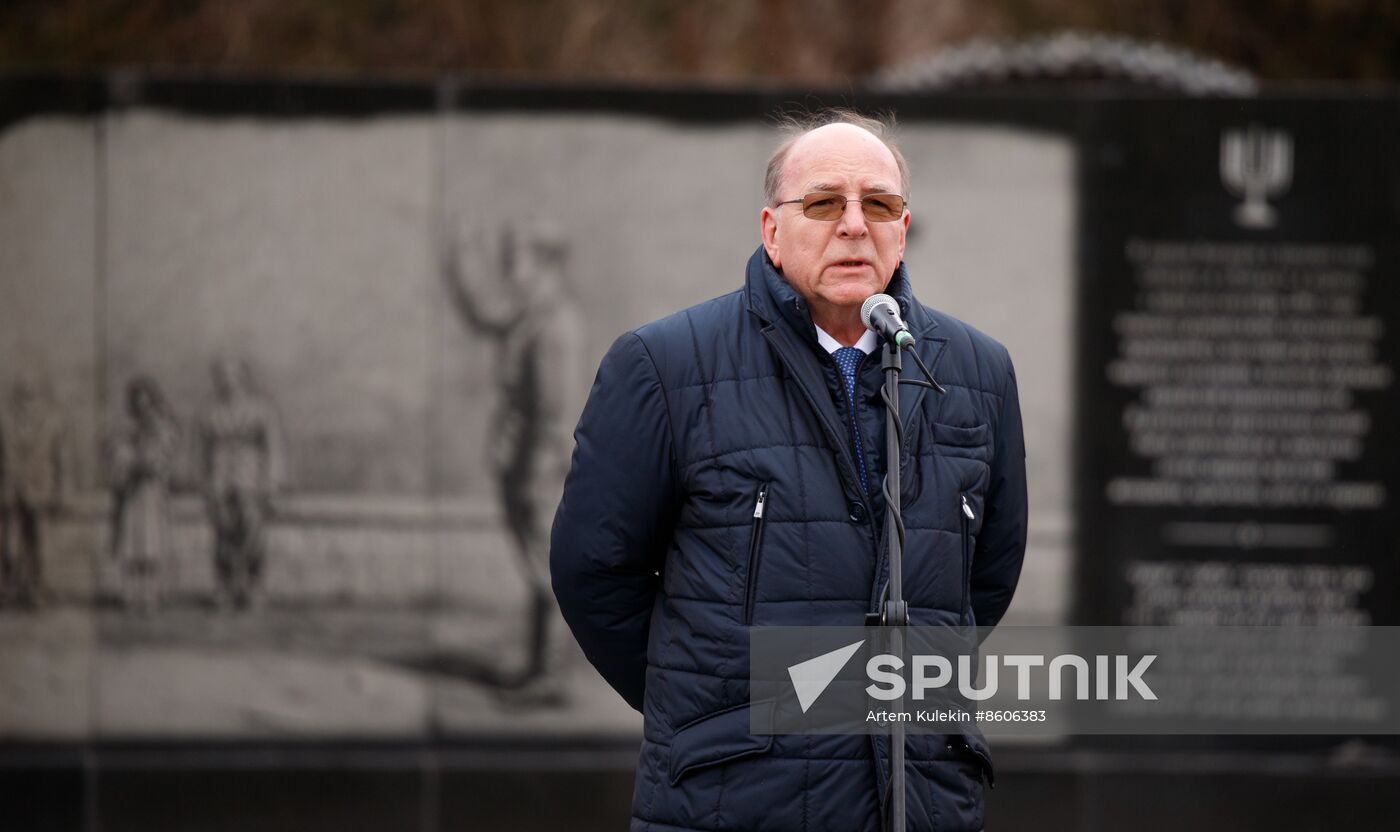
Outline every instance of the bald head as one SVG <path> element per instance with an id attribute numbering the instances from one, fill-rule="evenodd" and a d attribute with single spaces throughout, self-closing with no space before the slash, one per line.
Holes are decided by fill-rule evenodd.
<path id="1" fill-rule="evenodd" d="M 898 172 L 898 181 L 891 184 L 895 191 L 908 198 L 910 179 L 907 163 L 893 140 L 893 120 L 883 121 L 865 116 L 850 110 L 832 108 L 807 117 L 783 116 L 778 127 L 789 137 L 772 153 L 767 166 L 764 189 L 765 204 L 771 206 L 778 202 L 785 187 L 789 163 L 795 152 L 811 153 L 814 145 L 821 148 L 831 141 L 844 138 L 855 144 L 873 141 L 881 145 L 886 158 L 893 163 Z"/>

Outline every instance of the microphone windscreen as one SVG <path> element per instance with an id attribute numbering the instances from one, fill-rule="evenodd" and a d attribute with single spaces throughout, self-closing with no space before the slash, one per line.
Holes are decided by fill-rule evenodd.
<path id="1" fill-rule="evenodd" d="M 861 319 L 866 328 L 875 331 L 871 315 L 876 307 L 887 304 L 898 316 L 898 305 L 894 298 L 888 294 L 880 293 L 871 296 L 865 300 L 861 308 Z"/>

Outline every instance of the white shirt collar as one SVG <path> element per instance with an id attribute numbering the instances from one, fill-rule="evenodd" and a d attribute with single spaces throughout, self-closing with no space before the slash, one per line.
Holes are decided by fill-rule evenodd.
<path id="1" fill-rule="evenodd" d="M 819 343 L 824 349 L 833 354 L 844 346 L 819 326 L 814 325 Z M 854 346 L 868 355 L 874 352 L 878 345 L 875 333 L 867 329 Z"/>

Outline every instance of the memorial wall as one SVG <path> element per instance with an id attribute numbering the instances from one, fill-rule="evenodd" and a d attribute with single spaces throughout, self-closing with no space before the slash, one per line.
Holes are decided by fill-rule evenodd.
<path id="1" fill-rule="evenodd" d="M 136 75 L 81 83 L 14 81 L 0 89 L 0 406 L 45 427 L 34 465 L 60 483 L 32 541 L 10 534 L 13 559 L 41 569 L 7 577 L 0 613 L 0 738 L 6 741 L 428 741 L 482 736 L 633 742 L 641 722 L 579 656 L 561 657 L 549 686 L 522 687 L 533 657 L 525 529 L 508 501 L 564 472 L 511 468 L 511 431 L 544 396 L 559 406 L 547 440 L 564 448 L 601 354 L 626 329 L 737 287 L 757 237 L 764 163 L 777 137 L 764 119 L 787 99 L 721 93 L 657 94 L 221 82 L 175 82 Z M 1070 369 L 1075 157 L 1072 140 L 999 104 L 978 118 L 920 108 L 910 99 L 893 101 L 914 176 L 908 261 L 919 297 L 996 335 L 1016 356 L 1027 419 L 1033 531 L 1024 587 L 1012 614 L 1024 624 L 1063 620 L 1069 595 Z M 550 383 L 518 370 L 523 347 L 504 324 L 526 313 L 572 339 L 547 359 Z"/>
<path id="2" fill-rule="evenodd" d="M 1393 101 L 1281 99 L 1231 102 L 1118 102 L 1100 109 L 1082 141 L 1077 425 L 1078 571 L 1076 617 L 1081 623 L 1228 626 L 1399 624 L 1396 511 L 1400 447 L 1395 438 L 1400 314 L 1400 165 L 1390 150 L 1398 123 Z"/>
<path id="3" fill-rule="evenodd" d="M 526 564 L 505 501 L 515 487 L 498 454 L 520 378 L 501 371 L 515 348 L 498 325 L 549 280 L 549 313 L 582 322 L 560 364 L 575 383 L 549 389 L 576 413 L 600 355 L 621 331 L 735 287 L 756 241 L 761 170 L 774 137 L 764 118 L 792 100 L 776 95 L 487 89 L 455 84 L 384 87 L 144 80 L 125 77 L 78 83 L 51 79 L 0 83 L 0 402 L 44 428 L 63 496 L 43 519 L 32 599 L 10 570 L 0 620 L 0 736 L 8 740 L 438 738 L 513 731 L 512 736 L 635 737 L 638 719 L 577 659 L 561 673 L 561 690 L 519 709 L 502 680 L 528 661 Z M 1039 98 L 932 99 L 912 94 L 853 101 L 896 110 L 913 175 L 908 262 L 919 297 L 1004 341 L 1017 364 L 1028 451 L 1032 534 L 1021 585 L 1006 624 L 1397 624 L 1396 409 L 1400 163 L 1390 149 L 1400 118 L 1391 98 L 1126 99 L 1068 95 L 1053 108 Z M 230 573 L 206 492 L 231 419 L 268 438 L 254 457 L 277 487 L 257 521 L 266 541 L 254 571 Z M 163 522 L 144 526 L 118 472 L 138 422 L 161 446 Z M 133 528 L 168 540 L 157 564 L 131 557 Z M 7 559 L 27 544 L 11 523 Z"/>

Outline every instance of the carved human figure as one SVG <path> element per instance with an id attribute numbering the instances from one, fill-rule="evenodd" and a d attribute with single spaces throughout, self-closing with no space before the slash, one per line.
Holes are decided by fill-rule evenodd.
<path id="1" fill-rule="evenodd" d="M 205 504 L 212 531 L 217 588 L 215 600 L 219 607 L 240 609 L 260 604 L 264 596 L 262 579 L 266 552 L 267 522 L 273 507 L 273 500 L 282 483 L 282 442 L 278 419 L 269 401 L 254 388 L 247 362 L 227 356 L 214 362 L 211 373 L 217 400 L 201 421 L 200 436 Z"/>
<path id="2" fill-rule="evenodd" d="M 485 443 L 505 522 L 519 566 L 531 592 L 527 634 L 528 660 L 519 673 L 501 675 L 501 683 L 540 703 L 555 704 L 566 698 L 563 669 L 577 650 L 566 629 L 549 584 L 549 532 L 570 461 L 572 426 L 586 391 L 587 380 L 579 365 L 583 331 L 577 307 L 567 291 L 568 246 L 561 231 L 550 222 L 538 222 L 521 232 L 507 226 L 500 235 L 500 265 L 492 287 L 463 267 L 460 249 L 452 248 L 444 271 L 455 306 L 470 329 L 490 340 L 495 347 L 491 360 L 497 396 Z"/>
<path id="3" fill-rule="evenodd" d="M 66 497 L 69 487 L 69 460 L 66 421 L 53 399 L 45 379 L 35 372 L 26 372 L 12 384 L 8 399 L 0 413 L 0 589 L 3 599 L 33 610 L 44 601 L 43 571 L 45 534 L 48 520 L 57 515 L 68 501 Z"/>
<path id="4" fill-rule="evenodd" d="M 120 568 L 122 600 L 129 610 L 140 613 L 154 612 L 161 602 L 170 554 L 170 523 L 168 509 L 170 483 L 177 455 L 179 430 L 158 384 L 151 377 L 139 376 L 128 381 L 125 398 L 129 424 L 113 437 L 109 451 L 109 480 L 113 496 L 112 553 Z"/>

